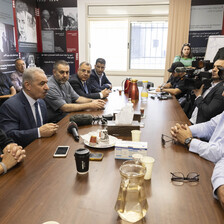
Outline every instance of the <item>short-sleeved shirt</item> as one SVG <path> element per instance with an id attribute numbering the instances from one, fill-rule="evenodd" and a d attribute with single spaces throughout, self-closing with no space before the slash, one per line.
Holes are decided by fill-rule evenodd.
<path id="1" fill-rule="evenodd" d="M 11 94 L 11 90 L 10 89 L 13 85 L 10 79 L 6 74 L 0 73 L 0 93 L 1 97 L 3 95 L 9 95 Z"/>
<path id="2" fill-rule="evenodd" d="M 63 84 L 59 84 L 55 79 L 53 75 L 48 79 L 48 83 L 49 89 L 45 98 L 45 101 L 47 105 L 49 121 L 52 122 L 57 122 L 61 119 L 67 114 L 60 110 L 61 107 L 65 104 L 75 103 L 75 102 L 79 97 L 79 96 L 73 89 L 68 81 L 67 82 Z"/>
<path id="3" fill-rule="evenodd" d="M 193 66 L 192 65 L 192 61 L 195 61 L 196 60 L 195 57 L 189 58 L 184 58 L 179 56 L 175 56 L 173 63 L 175 62 L 179 62 L 183 63 L 185 67 Z"/>
<path id="4" fill-rule="evenodd" d="M 177 88 L 181 90 L 181 93 L 177 95 L 176 96 L 177 100 L 178 99 L 182 97 L 186 94 L 188 89 L 186 88 L 185 83 L 185 78 L 187 77 L 183 76 L 185 77 L 179 78 L 179 79 L 175 84 L 173 87 L 173 88 Z"/>

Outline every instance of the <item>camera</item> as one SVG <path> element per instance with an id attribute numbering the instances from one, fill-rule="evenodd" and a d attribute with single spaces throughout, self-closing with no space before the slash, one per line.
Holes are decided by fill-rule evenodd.
<path id="1" fill-rule="evenodd" d="M 190 77 L 189 75 L 185 80 L 185 87 L 189 90 L 199 89 L 201 86 L 202 85 L 204 84 L 204 88 L 206 89 L 210 87 L 211 86 L 212 78 L 211 80 L 212 75 L 211 73 L 206 71 L 206 72 L 193 73 Z"/>

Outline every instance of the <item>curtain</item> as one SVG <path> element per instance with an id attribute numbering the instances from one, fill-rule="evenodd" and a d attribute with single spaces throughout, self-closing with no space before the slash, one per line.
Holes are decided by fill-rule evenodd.
<path id="1" fill-rule="evenodd" d="M 190 20 L 191 4 L 191 0 L 170 0 L 169 10 L 168 25 L 168 37 L 167 42 L 166 59 L 164 81 L 168 81 L 167 80 L 169 76 L 169 72 L 167 72 L 167 70 L 171 65 L 176 55 L 180 55 L 181 48 L 184 43 L 188 43 L 189 31 Z"/>

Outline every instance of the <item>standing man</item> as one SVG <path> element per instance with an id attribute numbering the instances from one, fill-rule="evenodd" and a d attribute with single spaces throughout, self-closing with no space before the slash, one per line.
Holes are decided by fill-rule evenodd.
<path id="1" fill-rule="evenodd" d="M 41 25 L 41 29 L 44 30 L 49 30 L 51 28 L 50 24 L 49 20 L 50 22 L 50 15 L 48 10 L 43 10 L 42 12 Z"/>
<path id="2" fill-rule="evenodd" d="M 68 81 L 70 68 L 68 63 L 63 60 L 58 60 L 53 66 L 53 75 L 49 79 L 48 85 L 50 89 L 47 94 L 45 100 L 47 104 L 49 120 L 53 122 L 57 122 L 63 118 L 68 112 L 80 111 L 84 110 L 89 109 L 95 110 L 104 108 L 105 102 L 102 100 L 94 100 L 83 97 L 78 95 L 73 89 Z"/>
<path id="3" fill-rule="evenodd" d="M 47 111 L 45 103 L 42 99 L 44 98 L 49 88 L 47 84 L 48 80 L 43 70 L 37 67 L 33 67 L 25 70 L 23 76 L 23 89 L 19 93 L 12 97 L 3 104 L 0 109 L 0 128 L 10 137 L 17 143 L 23 147 L 25 147 L 33 141 L 38 138 L 45 137 L 49 137 L 56 133 L 58 125 L 51 123 L 46 124 L 47 120 Z"/>
<path id="4" fill-rule="evenodd" d="M 102 58 L 99 58 L 96 60 L 95 69 L 92 69 L 90 77 L 90 81 L 92 86 L 99 92 L 102 90 L 106 89 L 104 88 L 110 89 L 112 88 L 112 84 L 111 83 L 106 76 L 105 71 L 104 73 L 106 61 Z"/>
<path id="5" fill-rule="evenodd" d="M 71 85 L 78 95 L 88 98 L 96 99 L 100 99 L 108 97 L 109 93 L 111 92 L 110 90 L 106 88 L 100 92 L 96 90 L 93 86 L 92 87 L 90 81 L 91 65 L 87 62 L 82 62 L 79 67 L 78 70 L 77 74 L 71 75 L 69 81 Z"/>
<path id="6" fill-rule="evenodd" d="M 196 89 L 195 88 L 194 93 L 196 97 L 193 108 L 191 112 L 190 120 L 192 124 L 200 123 L 203 122 L 207 121 L 224 111 L 224 98 L 222 94 L 224 90 L 223 82 L 224 76 L 224 71 L 220 71 L 221 66 L 224 70 L 224 60 L 218 59 L 214 64 L 214 66 L 212 70 L 212 80 L 211 87 L 206 90 L 203 89 L 204 85 L 202 85 L 200 89 Z"/>
<path id="7" fill-rule="evenodd" d="M 11 74 L 11 80 L 17 92 L 18 92 L 22 89 L 22 85 L 23 77 L 22 78 L 25 68 L 26 70 L 26 65 L 24 61 L 21 59 L 19 58 L 15 60 L 15 65 L 16 71 Z"/>
<path id="8" fill-rule="evenodd" d="M 67 16 L 64 15 L 64 11 L 62 7 L 58 7 L 57 9 L 56 7 L 56 21 L 54 21 L 55 23 L 55 27 L 53 28 L 59 28 L 61 30 L 65 29 L 68 25 L 69 27 L 69 21 L 67 17 Z"/>

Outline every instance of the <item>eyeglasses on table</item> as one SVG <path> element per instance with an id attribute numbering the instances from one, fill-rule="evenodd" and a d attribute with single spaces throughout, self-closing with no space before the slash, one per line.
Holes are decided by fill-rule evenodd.
<path id="1" fill-rule="evenodd" d="M 174 144 L 175 144 L 175 140 L 171 137 L 167 135 L 163 134 L 161 136 L 161 142 L 164 147 L 166 143 L 171 142 Z"/>
<path id="2" fill-rule="evenodd" d="M 185 175 L 181 172 L 170 172 L 171 176 L 172 174 L 171 181 L 175 183 L 177 184 L 175 185 L 181 185 L 185 182 L 188 182 L 196 184 L 199 182 L 199 174 L 195 172 L 191 172 L 186 175 L 188 176 L 183 176 Z"/>

